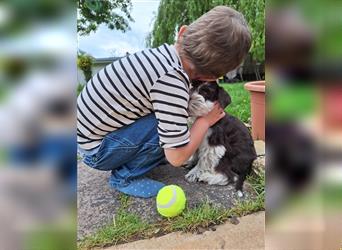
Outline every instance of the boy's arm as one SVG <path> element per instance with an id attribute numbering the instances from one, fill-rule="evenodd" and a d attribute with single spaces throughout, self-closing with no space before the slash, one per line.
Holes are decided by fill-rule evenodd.
<path id="1" fill-rule="evenodd" d="M 166 158 L 170 164 L 176 167 L 182 166 L 198 148 L 202 141 L 209 128 L 222 118 L 225 114 L 219 104 L 215 104 L 213 110 L 206 115 L 207 116 L 200 117 L 195 121 L 191 128 L 190 133 L 190 142 L 183 147 L 175 148 L 167 148 L 164 150 Z"/>

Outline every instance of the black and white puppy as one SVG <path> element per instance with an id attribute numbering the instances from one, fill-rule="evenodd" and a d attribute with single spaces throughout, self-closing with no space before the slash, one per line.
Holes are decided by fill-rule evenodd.
<path id="1" fill-rule="evenodd" d="M 248 129 L 242 122 L 235 117 L 227 113 L 223 118 L 209 129 L 201 144 L 196 152 L 187 163 L 188 167 L 192 169 L 187 173 L 185 177 L 187 181 L 192 182 L 200 181 L 208 183 L 210 185 L 226 185 L 229 183 L 234 183 L 239 196 L 243 195 L 242 190 L 244 181 L 251 170 L 253 161 L 257 158 L 252 138 Z M 218 101 L 223 109 L 231 103 L 231 98 L 227 92 L 215 82 L 193 82 L 191 92 L 190 90 L 189 115 L 193 120 L 197 117 L 207 114 L 213 107 L 215 101 Z"/>

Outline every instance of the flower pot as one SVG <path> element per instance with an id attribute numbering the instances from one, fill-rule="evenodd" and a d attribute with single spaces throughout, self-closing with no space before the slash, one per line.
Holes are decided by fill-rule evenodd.
<path id="1" fill-rule="evenodd" d="M 324 128 L 325 131 L 337 130 L 341 131 L 342 127 L 342 87 L 338 85 L 336 86 L 332 85 L 334 86 L 325 86 L 320 90 L 321 100 L 321 105 L 322 121 Z"/>
<path id="2" fill-rule="evenodd" d="M 253 140 L 264 140 L 265 142 L 265 81 L 255 81 L 253 82 L 249 82 L 244 85 L 244 88 L 250 92 L 251 100 L 251 114 L 252 130 L 252 134 Z"/>

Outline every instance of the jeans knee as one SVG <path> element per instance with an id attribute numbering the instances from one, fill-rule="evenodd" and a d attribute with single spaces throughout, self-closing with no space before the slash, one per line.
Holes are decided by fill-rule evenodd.
<path id="1" fill-rule="evenodd" d="M 152 163 L 158 162 L 165 158 L 164 151 L 159 145 L 160 144 L 149 143 L 145 143 L 141 148 L 139 151 L 138 155 L 139 163 L 143 165 L 148 165 Z"/>
<path id="2" fill-rule="evenodd" d="M 139 146 L 128 146 L 121 141 L 116 141 L 111 138 L 106 137 L 102 142 L 99 149 L 96 154 L 86 156 L 83 161 L 89 166 L 95 169 L 106 171 L 115 169 L 119 167 L 132 159 L 136 154 L 139 150 Z"/>

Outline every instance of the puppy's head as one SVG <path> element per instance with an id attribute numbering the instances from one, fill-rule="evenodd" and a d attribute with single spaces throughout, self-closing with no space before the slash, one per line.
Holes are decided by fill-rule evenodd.
<path id="1" fill-rule="evenodd" d="M 196 117 L 205 115 L 213 108 L 214 102 L 218 102 L 223 109 L 231 103 L 231 99 L 228 93 L 221 87 L 215 82 L 199 82 L 195 81 L 197 82 L 193 82 L 192 87 L 190 91 L 189 114 L 191 116 Z"/>

